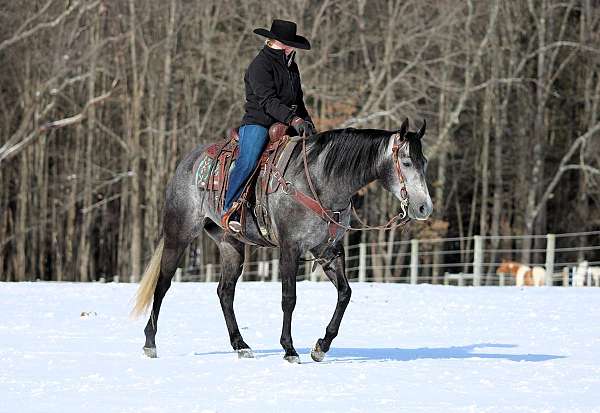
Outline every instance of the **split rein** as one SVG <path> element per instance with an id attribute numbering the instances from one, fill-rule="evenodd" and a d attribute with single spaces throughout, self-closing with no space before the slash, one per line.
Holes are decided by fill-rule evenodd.
<path id="1" fill-rule="evenodd" d="M 392 154 L 397 176 L 402 186 L 401 191 L 401 212 L 390 219 L 386 224 L 377 226 L 372 226 L 365 223 L 358 215 L 351 200 L 350 205 L 355 216 L 362 227 L 353 227 L 349 225 L 345 225 L 333 218 L 323 206 L 317 194 L 309 172 L 306 145 L 307 135 L 298 138 L 302 141 L 303 162 L 304 164 L 305 175 L 313 197 L 316 201 L 330 224 L 333 224 L 347 231 L 392 230 L 404 225 L 410 221 L 407 209 L 409 201 L 408 194 L 406 188 L 406 181 L 400 167 L 399 155 L 400 149 L 406 145 L 408 141 L 402 141 L 398 133 L 392 135 L 394 139 L 392 150 Z M 338 216 L 340 212 L 335 212 Z"/>

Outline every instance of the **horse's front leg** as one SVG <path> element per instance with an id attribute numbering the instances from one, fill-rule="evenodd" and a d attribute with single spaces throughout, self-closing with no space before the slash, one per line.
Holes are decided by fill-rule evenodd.
<path id="1" fill-rule="evenodd" d="M 282 331 L 280 343 L 285 351 L 284 359 L 291 363 L 299 363 L 300 359 L 293 345 L 291 334 L 291 328 L 292 314 L 294 310 L 296 302 L 296 277 L 298 269 L 298 262 L 300 255 L 298 247 L 282 248 L 280 255 L 280 275 L 282 286 L 282 299 L 283 321 Z"/>
<path id="2" fill-rule="evenodd" d="M 319 339 L 311 352 L 311 356 L 313 360 L 319 362 L 323 360 L 326 353 L 329 349 L 332 341 L 338 334 L 340 324 L 347 306 L 350 301 L 351 295 L 351 290 L 345 272 L 345 253 L 342 245 L 337 245 L 333 253 L 338 256 L 329 263 L 325 265 L 323 269 L 326 275 L 337 288 L 338 296 L 337 304 L 331 320 L 326 329 L 324 338 Z"/>

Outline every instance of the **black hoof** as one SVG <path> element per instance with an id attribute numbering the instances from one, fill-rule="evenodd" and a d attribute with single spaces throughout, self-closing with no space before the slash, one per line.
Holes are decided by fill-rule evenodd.
<path id="1" fill-rule="evenodd" d="M 144 353 L 147 357 L 152 358 L 157 358 L 157 352 L 156 347 L 143 347 Z"/>

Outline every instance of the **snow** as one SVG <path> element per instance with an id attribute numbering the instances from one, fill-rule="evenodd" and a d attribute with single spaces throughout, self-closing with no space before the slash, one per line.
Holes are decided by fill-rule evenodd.
<path id="1" fill-rule="evenodd" d="M 338 336 L 323 363 L 312 362 L 309 352 L 317 338 L 321 337 L 335 307 L 336 291 L 330 283 L 298 282 L 298 299 L 293 322 L 293 338 L 303 364 L 292 365 L 284 361 L 278 338 L 281 330 L 280 287 L 278 283 L 244 283 L 238 285 L 235 308 L 243 336 L 256 352 L 256 359 L 238 360 L 231 350 L 214 283 L 174 283 L 163 304 L 157 338 L 158 360 L 142 356 L 144 320 L 129 320 L 128 315 L 136 284 L 0 283 L 0 412 L 292 412 L 600 412 L 600 288 L 549 288 L 416 286 L 388 284 L 352 284 L 353 295 Z"/>

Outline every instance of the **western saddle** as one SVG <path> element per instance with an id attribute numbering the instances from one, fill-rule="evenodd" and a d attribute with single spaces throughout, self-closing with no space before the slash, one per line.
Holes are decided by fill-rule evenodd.
<path id="1" fill-rule="evenodd" d="M 271 225 L 266 206 L 267 202 L 267 195 L 277 190 L 280 185 L 280 181 L 272 177 L 273 170 L 284 172 L 286 168 L 297 141 L 291 138 L 288 132 L 290 127 L 282 123 L 275 123 L 268 129 L 269 140 L 255 170 L 245 184 L 244 189 L 238 201 L 242 230 L 237 237 L 249 243 L 267 246 L 276 246 L 276 239 L 271 230 Z M 216 213 L 221 216 L 223 210 L 226 192 L 229 182 L 229 173 L 239 155 L 239 128 L 229 128 L 225 140 L 208 146 L 195 162 L 193 168 L 197 188 L 205 193 L 204 199 L 211 203 Z M 260 242 L 245 238 L 246 216 L 253 216 L 263 238 Z M 251 213 L 247 214 L 249 207 Z"/>

